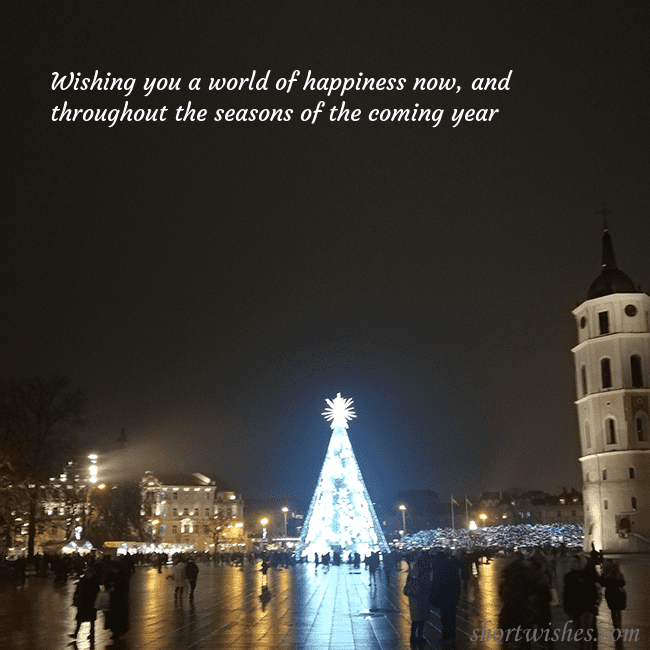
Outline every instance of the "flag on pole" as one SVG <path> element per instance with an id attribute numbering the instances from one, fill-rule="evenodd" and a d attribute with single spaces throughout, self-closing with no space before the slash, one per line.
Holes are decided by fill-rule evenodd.
<path id="1" fill-rule="evenodd" d="M 459 505 L 459 501 L 458 503 L 454 498 L 452 494 L 451 496 L 451 500 L 453 504 L 458 506 Z"/>
<path id="2" fill-rule="evenodd" d="M 465 498 L 467 506 L 468 505 L 470 506 L 468 507 L 473 507 L 473 505 L 466 496 Z"/>

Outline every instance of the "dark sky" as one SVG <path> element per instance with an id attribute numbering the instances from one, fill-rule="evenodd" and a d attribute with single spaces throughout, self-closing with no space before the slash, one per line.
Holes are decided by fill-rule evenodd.
<path id="1" fill-rule="evenodd" d="M 107 5 L 55 4 L 39 11 L 14 8 L 6 89 L 5 205 L 0 260 L 3 281 L 0 347 L 5 376 L 65 374 L 88 392 L 91 402 L 82 436 L 101 449 L 126 426 L 132 469 L 199 471 L 225 479 L 250 497 L 278 498 L 303 508 L 314 487 L 331 431 L 320 413 L 337 391 L 355 400 L 357 415 L 349 433 L 372 497 L 378 501 L 403 489 L 430 488 L 445 498 L 493 489 L 580 487 L 571 348 L 576 339 L 572 311 L 599 272 L 603 216 L 596 213 L 606 201 L 619 267 L 645 288 L 650 284 L 648 253 L 649 218 L 648 89 L 650 8 L 647 3 L 548 3 L 420 3 L 420 10 L 363 3 L 177 3 L 119 13 Z M 66 101 L 71 108 L 122 108 L 127 99 L 131 108 L 169 107 L 166 122 L 52 122 L 52 109 Z M 405 77 L 403 91 L 349 91 L 343 96 L 301 88 L 309 70 L 314 77 Z M 136 77 L 134 92 L 51 90 L 53 72 L 91 77 Z M 445 111 L 441 123 L 367 121 L 371 108 L 412 108 L 415 104 Z M 215 122 L 217 108 L 293 108 L 288 122 Z M 268 91 L 207 91 L 209 77 L 246 77 L 271 71 Z M 324 100 L 326 111 L 342 102 L 363 112 L 360 122 L 331 122 L 327 111 L 313 124 L 301 122 L 299 112 Z M 455 77 L 462 91 L 412 91 L 415 77 Z M 450 122 L 457 108 L 499 108 L 493 122 Z M 190 101 L 210 115 L 204 123 L 175 123 L 174 109 Z M 183 90 L 142 92 L 146 77 L 181 77 Z M 505 78 L 512 69 L 509 91 L 471 91 L 475 77 Z M 291 94 L 274 90 L 273 82 L 301 71 Z M 204 79 L 201 91 L 186 90 L 192 77 Z"/>

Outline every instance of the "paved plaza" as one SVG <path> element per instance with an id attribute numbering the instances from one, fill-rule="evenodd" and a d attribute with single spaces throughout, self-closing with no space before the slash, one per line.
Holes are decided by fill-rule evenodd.
<path id="1" fill-rule="evenodd" d="M 327 568 L 310 564 L 287 569 L 271 569 L 265 578 L 257 566 L 243 568 L 201 564 L 195 601 L 174 602 L 172 582 L 167 580 L 168 567 L 160 574 L 151 567 L 137 567 L 131 586 L 130 628 L 126 636 L 115 644 L 103 628 L 103 614 L 99 613 L 94 647 L 98 650 L 108 647 L 124 650 L 264 650 L 275 648 L 318 650 L 382 650 L 388 648 L 409 649 L 410 627 L 407 598 L 401 594 L 406 575 L 404 563 L 400 572 L 391 574 L 389 584 L 381 570 L 374 581 L 366 571 L 343 566 Z M 75 582 L 55 587 L 52 577 L 30 576 L 24 586 L 0 585 L 0 648 L 8 650 L 56 650 L 75 647 L 68 635 L 74 628 L 75 609 L 71 605 Z M 498 641 L 471 641 L 473 629 L 496 628 L 499 610 L 498 577 L 507 560 L 497 559 L 487 566 L 464 587 L 458 613 L 457 646 L 458 650 L 503 647 Z M 627 581 L 628 607 L 623 614 L 623 627 L 639 629 L 638 641 L 615 645 L 609 636 L 598 644 L 598 648 L 650 648 L 650 558 L 627 558 L 619 561 Z M 440 648 L 440 617 L 434 610 L 424 633 L 429 641 L 425 648 Z M 598 623 L 599 631 L 612 626 L 610 615 L 603 598 Z M 88 624 L 83 624 L 76 647 L 82 650 L 92 647 L 86 638 Z M 553 609 L 554 627 L 562 627 L 567 619 L 559 606 Z M 555 643 L 555 650 L 578 650 L 578 643 Z M 561 595 L 561 581 L 566 565 L 558 568 L 558 588 Z M 270 597 L 260 598 L 265 580 Z"/>

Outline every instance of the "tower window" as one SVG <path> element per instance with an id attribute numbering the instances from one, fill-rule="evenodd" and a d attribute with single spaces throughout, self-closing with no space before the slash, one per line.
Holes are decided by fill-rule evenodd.
<path id="1" fill-rule="evenodd" d="M 602 478 L 603 480 L 607 480 L 607 471 L 608 470 L 604 469 L 602 471 Z"/>
<path id="2" fill-rule="evenodd" d="M 589 422 L 585 422 L 585 430 L 586 448 L 591 448 L 592 444 L 591 440 L 590 427 Z"/>
<path id="3" fill-rule="evenodd" d="M 587 395 L 587 383 L 586 366 L 582 364 L 581 369 L 581 374 L 582 392 L 583 396 Z"/>
<path id="4" fill-rule="evenodd" d="M 604 509 L 608 509 L 608 500 L 604 500 Z"/>
<path id="5" fill-rule="evenodd" d="M 600 334 L 609 334 L 609 322 L 608 311 L 599 312 L 598 317 L 599 315 L 599 320 Z"/>
<path id="6" fill-rule="evenodd" d="M 630 359 L 631 376 L 632 380 L 632 386 L 636 388 L 643 387 L 643 379 L 642 372 L 641 359 L 639 355 L 633 355 Z"/>
<path id="7" fill-rule="evenodd" d="M 601 367 L 602 389 L 611 388 L 612 384 L 611 373 L 611 364 L 609 358 L 602 358 L 601 361 Z"/>
<path id="8" fill-rule="evenodd" d="M 635 497 L 632 497 L 631 499 L 631 503 L 632 509 L 636 511 L 637 509 L 637 501 Z"/>
<path id="9" fill-rule="evenodd" d="M 630 479 L 634 479 L 635 477 L 635 471 L 633 467 L 630 467 L 629 470 L 629 477 Z"/>
<path id="10" fill-rule="evenodd" d="M 644 441 L 645 439 L 643 421 L 641 417 L 637 417 L 635 423 L 636 421 L 636 428 L 638 441 Z"/>
<path id="11" fill-rule="evenodd" d="M 612 418 L 608 418 L 606 421 L 607 440 L 607 444 L 611 445 L 617 443 L 616 436 L 615 422 Z"/>

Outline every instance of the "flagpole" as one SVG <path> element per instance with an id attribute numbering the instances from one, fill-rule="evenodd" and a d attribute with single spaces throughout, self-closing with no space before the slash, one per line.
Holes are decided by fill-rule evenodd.
<path id="1" fill-rule="evenodd" d="M 451 494 L 451 514 L 452 526 L 452 530 L 455 530 L 454 513 L 454 501 L 453 494 Z"/>

